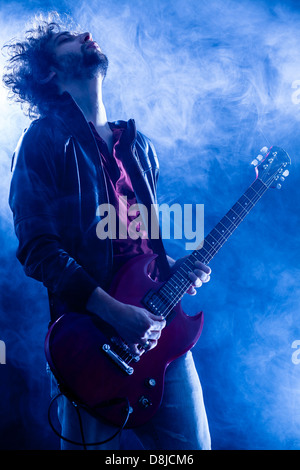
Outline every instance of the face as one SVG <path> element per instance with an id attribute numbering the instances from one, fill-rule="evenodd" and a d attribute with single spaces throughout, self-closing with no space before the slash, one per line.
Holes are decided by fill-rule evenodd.
<path id="1" fill-rule="evenodd" d="M 108 65 L 108 59 L 102 52 L 99 46 L 92 38 L 91 34 L 87 32 L 81 34 L 71 33 L 66 31 L 53 35 L 52 42 L 55 62 L 54 69 L 56 69 L 57 75 L 62 77 L 65 80 L 69 80 L 87 78 L 93 78 L 99 75 L 99 74 L 104 78 L 106 74 Z"/>

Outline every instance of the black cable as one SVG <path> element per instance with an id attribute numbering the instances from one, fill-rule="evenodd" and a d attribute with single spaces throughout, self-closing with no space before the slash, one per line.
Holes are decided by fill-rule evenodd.
<path id="1" fill-rule="evenodd" d="M 81 417 L 80 412 L 76 403 L 74 402 L 72 402 L 72 404 L 75 409 L 76 410 L 79 422 L 80 429 L 82 441 L 84 450 L 88 450 L 87 449 L 84 436 L 83 426 Z"/>
<path id="2" fill-rule="evenodd" d="M 82 437 L 82 442 L 77 442 L 67 438 L 57 431 L 54 426 L 51 419 L 51 411 L 53 403 L 61 396 L 63 396 L 63 393 L 59 393 L 51 399 L 48 410 L 48 418 L 49 424 L 54 433 L 61 439 L 69 443 L 76 445 L 83 446 L 85 451 L 87 446 L 93 446 L 102 445 L 108 442 L 116 437 L 125 427 L 129 418 L 130 412 L 130 408 L 128 399 L 124 398 L 127 404 L 127 414 L 123 424 L 112 436 L 102 441 L 91 443 L 85 443 L 82 421 L 79 408 L 81 406 L 84 410 L 84 406 L 78 404 L 72 401 L 72 403 L 77 413 L 79 421 L 81 435 Z"/>

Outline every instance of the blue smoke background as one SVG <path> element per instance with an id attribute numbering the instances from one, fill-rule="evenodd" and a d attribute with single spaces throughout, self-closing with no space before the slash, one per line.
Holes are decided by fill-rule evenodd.
<path id="1" fill-rule="evenodd" d="M 300 78 L 300 50 L 299 43 L 300 11 L 299 2 L 215 0 L 135 0 L 43 1 L 38 0 L 0 2 L 0 44 L 19 36 L 34 13 L 54 10 L 69 14 L 100 43 L 111 63 L 105 83 L 104 96 L 109 120 L 134 118 L 140 130 L 152 139 L 160 158 L 159 202 L 205 204 L 205 234 L 214 226 L 253 181 L 255 175 L 250 163 L 264 145 L 280 145 L 293 159 L 290 174 L 281 191 L 270 190 L 210 264 L 214 274 L 210 283 L 200 289 L 196 297 L 184 299 L 184 309 L 191 314 L 203 308 L 205 315 L 204 331 L 193 352 L 202 383 L 214 449 L 272 449 L 283 450 L 300 448 L 300 365 L 292 361 L 292 343 L 300 338 L 299 307 L 299 249 L 300 105 L 297 99 L 297 82 Z M 48 427 L 49 383 L 45 367 L 43 344 L 49 318 L 45 287 L 25 276 L 15 257 L 17 243 L 7 202 L 10 180 L 11 156 L 22 131 L 29 123 L 17 104 L 8 103 L 5 90 L 0 88 L 0 136 L 1 194 L 0 217 L 1 256 L 0 295 L 0 339 L 6 343 L 6 364 L 0 364 L 0 449 L 59 449 L 58 439 Z M 170 255 L 177 258 L 186 254 L 183 241 L 171 240 L 165 243 Z M 124 446 L 139 447 L 130 433 L 124 439 Z M 1 56 L 1 73 L 5 61 Z"/>

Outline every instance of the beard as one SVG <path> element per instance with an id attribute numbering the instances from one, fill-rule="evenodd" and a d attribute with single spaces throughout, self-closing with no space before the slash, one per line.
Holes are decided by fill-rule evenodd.
<path id="1" fill-rule="evenodd" d="M 82 47 L 81 54 L 73 53 L 69 53 L 61 56 L 56 66 L 63 73 L 67 79 L 82 79 L 86 78 L 91 79 L 101 75 L 105 79 L 108 67 L 108 60 L 105 54 L 102 53 L 99 49 Z"/>

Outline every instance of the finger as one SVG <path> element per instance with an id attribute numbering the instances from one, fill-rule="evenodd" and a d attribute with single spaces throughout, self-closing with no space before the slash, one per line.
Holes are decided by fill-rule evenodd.
<path id="1" fill-rule="evenodd" d="M 158 342 L 159 341 L 151 339 L 153 340 L 148 340 L 143 347 L 144 351 L 146 352 L 152 349 L 157 345 Z"/>
<path id="2" fill-rule="evenodd" d="M 131 343 L 129 344 L 128 345 L 129 349 L 132 355 L 141 355 L 144 351 L 143 347 L 139 344 L 135 344 Z"/>
<path id="3" fill-rule="evenodd" d="M 209 275 L 211 274 L 211 268 L 208 266 L 204 264 L 199 261 L 196 261 L 194 264 L 196 268 L 197 268 Z"/>
<path id="4" fill-rule="evenodd" d="M 132 350 L 135 351 L 135 354 L 141 355 L 157 346 L 158 340 L 154 339 L 147 339 L 149 340 L 142 342 L 141 340 L 141 343 L 137 345 L 130 345 L 132 346 Z"/>
<path id="5" fill-rule="evenodd" d="M 152 323 L 149 329 L 151 330 L 155 330 L 159 331 L 163 329 L 166 325 L 166 321 L 164 317 L 162 316 L 158 316 L 147 311 L 149 317 L 152 321 Z"/>
<path id="6" fill-rule="evenodd" d="M 187 294 L 191 295 L 192 296 L 196 295 L 197 294 L 197 290 L 192 286 L 187 290 Z"/>
<path id="7" fill-rule="evenodd" d="M 156 346 L 158 341 L 156 340 L 148 340 L 144 342 L 141 341 L 139 344 L 134 343 L 128 344 L 128 346 L 132 355 L 139 356 L 140 356 L 151 349 L 152 349 Z"/>
<path id="8" fill-rule="evenodd" d="M 148 351 L 156 347 L 158 343 L 158 341 L 156 340 L 150 340 L 150 342 L 149 346 L 147 350 Z"/>
<path id="9" fill-rule="evenodd" d="M 200 270 L 196 269 L 193 271 L 196 276 L 203 282 L 208 282 L 210 279 L 210 275 Z"/>
<path id="10" fill-rule="evenodd" d="M 158 340 L 161 336 L 161 331 L 163 330 L 151 330 L 153 331 L 148 331 L 142 339 L 144 343 L 145 343 L 150 340 Z"/>
<path id="11" fill-rule="evenodd" d="M 193 284 L 193 287 L 199 287 L 197 288 L 201 287 L 202 283 L 202 281 L 199 276 L 194 273 L 196 272 L 190 272 L 189 275 L 189 277 Z"/>

